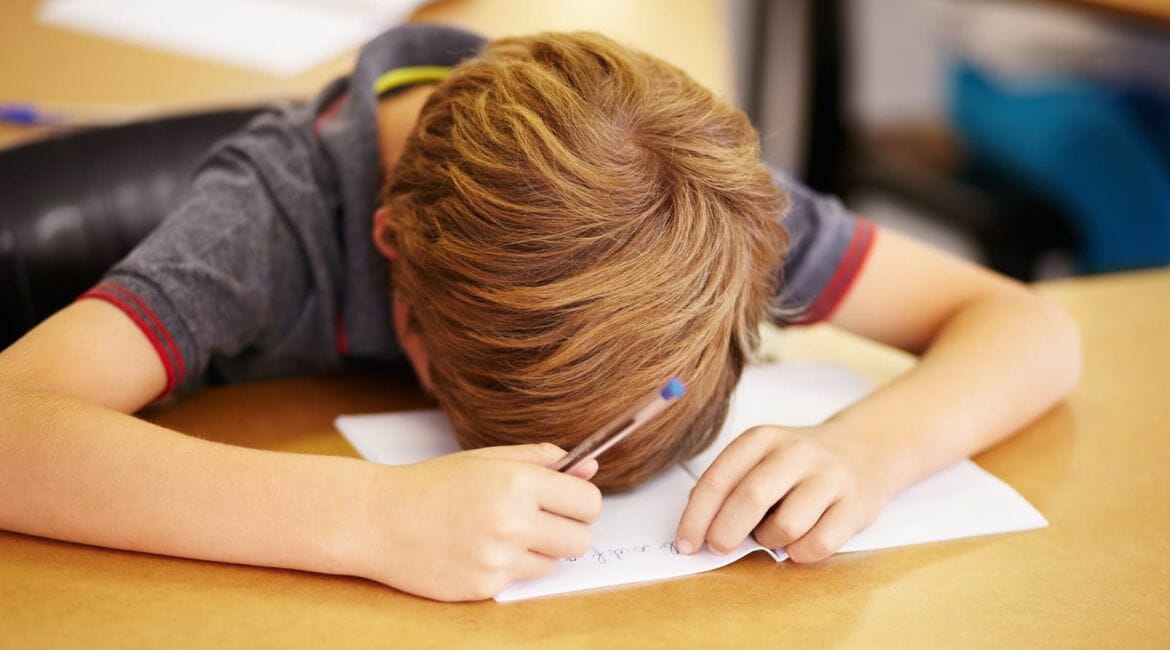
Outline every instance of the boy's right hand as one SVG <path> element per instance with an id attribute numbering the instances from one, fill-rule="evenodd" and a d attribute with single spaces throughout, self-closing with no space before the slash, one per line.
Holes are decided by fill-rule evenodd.
<path id="1" fill-rule="evenodd" d="M 368 499 L 369 507 L 357 546 L 357 573 L 414 594 L 445 601 L 489 599 L 513 581 L 541 576 L 554 570 L 559 558 L 576 556 L 588 551 L 590 525 L 601 513 L 601 492 L 587 480 L 598 470 L 593 460 L 570 475 L 547 469 L 565 454 L 560 448 L 548 443 L 486 448 L 461 452 L 408 466 L 376 468 Z"/>

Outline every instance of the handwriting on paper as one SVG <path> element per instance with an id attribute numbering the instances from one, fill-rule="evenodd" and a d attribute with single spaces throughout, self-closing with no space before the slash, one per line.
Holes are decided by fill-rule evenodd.
<path id="1" fill-rule="evenodd" d="M 671 540 L 655 544 L 645 544 L 622 546 L 599 547 L 591 546 L 589 552 L 581 555 L 562 559 L 562 562 L 573 563 L 584 560 L 591 560 L 600 565 L 606 565 L 614 562 L 618 562 L 633 556 L 660 555 L 680 555 L 675 542 Z"/>

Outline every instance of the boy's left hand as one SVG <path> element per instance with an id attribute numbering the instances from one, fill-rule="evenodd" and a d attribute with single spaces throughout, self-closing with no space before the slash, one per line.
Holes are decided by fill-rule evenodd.
<path id="1" fill-rule="evenodd" d="M 785 548 L 795 562 L 815 562 L 831 556 L 855 533 L 874 520 L 889 497 L 880 470 L 866 452 L 860 439 L 831 434 L 826 427 L 794 428 L 761 425 L 747 430 L 721 453 L 700 478 L 692 493 L 679 525 L 676 540 L 681 552 L 695 552 L 705 540 L 714 552 L 725 553 L 735 549 L 750 533 L 767 548 Z"/>

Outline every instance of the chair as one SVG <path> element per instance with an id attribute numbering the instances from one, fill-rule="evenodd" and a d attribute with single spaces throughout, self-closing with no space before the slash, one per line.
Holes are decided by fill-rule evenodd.
<path id="1" fill-rule="evenodd" d="M 205 152 L 215 141 L 245 125 L 264 108 L 254 107 L 173 116 L 59 134 L 0 152 L 0 305 L 0 349 L 9 345 L 38 323 L 77 298 L 161 222 L 178 201 Z"/>

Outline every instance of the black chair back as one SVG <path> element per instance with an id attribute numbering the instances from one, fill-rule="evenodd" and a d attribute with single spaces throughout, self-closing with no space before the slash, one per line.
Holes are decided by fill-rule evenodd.
<path id="1" fill-rule="evenodd" d="M 264 109 L 257 107 L 176 116 L 60 134 L 0 152 L 0 306 L 0 349 L 8 346 L 28 330 L 95 284 L 107 269 L 123 257 L 173 209 L 206 151 L 220 138 L 240 128 Z"/>

